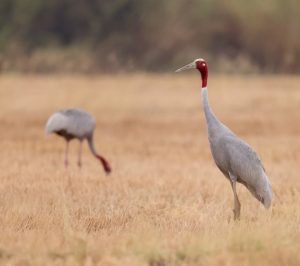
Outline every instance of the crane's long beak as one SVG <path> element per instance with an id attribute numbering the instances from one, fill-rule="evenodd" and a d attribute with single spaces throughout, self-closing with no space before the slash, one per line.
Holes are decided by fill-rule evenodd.
<path id="1" fill-rule="evenodd" d="M 195 69 L 196 67 L 196 63 L 194 62 L 191 63 L 186 65 L 176 70 L 175 72 L 179 72 L 190 69 Z"/>

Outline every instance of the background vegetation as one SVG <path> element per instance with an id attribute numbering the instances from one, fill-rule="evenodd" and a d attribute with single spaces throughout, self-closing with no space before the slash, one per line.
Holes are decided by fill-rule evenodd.
<path id="1" fill-rule="evenodd" d="M 201 107 L 199 75 L 186 73 L 176 75 L 171 71 L 197 57 L 206 57 L 213 72 L 300 73 L 300 2 L 295 0 L 251 0 L 161 0 L 0 0 L 0 71 L 5 73 L 0 75 L 0 198 L 0 265 L 75 265 L 190 266 L 251 265 L 300 266 L 300 185 L 299 178 L 300 156 L 300 91 L 300 77 L 288 75 L 236 75 L 212 74 L 210 80 L 210 101 L 216 115 L 238 135 L 247 141 L 261 156 L 275 193 L 272 208 L 266 211 L 251 195 L 244 186 L 238 185 L 238 192 L 242 205 L 241 221 L 232 221 L 233 196 L 230 185 L 215 165 L 211 156 L 204 117 Z M 112 164 L 113 171 L 110 176 L 105 176 L 98 161 L 92 158 L 85 143 L 83 150 L 83 167 L 80 172 L 76 165 L 78 141 L 70 144 L 70 167 L 66 170 L 63 165 L 64 140 L 55 136 L 44 137 L 44 125 L 52 112 L 68 107 L 77 107 L 89 111 L 97 120 L 95 135 L 96 145 Z M 97 75 L 84 75 L 80 73 L 97 73 Z M 105 73 L 123 71 L 132 73 Z M 148 71 L 169 73 L 144 73 Z"/>
<path id="2" fill-rule="evenodd" d="M 210 101 L 217 116 L 236 133 L 254 147 L 261 157 L 275 192 L 272 208 L 267 210 L 241 185 L 236 186 L 242 205 L 241 221 L 236 223 L 232 220 L 233 194 L 229 183 L 215 165 L 211 156 L 204 117 L 200 104 L 199 75 L 152 74 L 129 74 L 88 76 L 80 75 L 0 75 L 0 149 L 2 153 L 0 161 L 0 265 L 24 266 L 28 265 L 71 266 L 124 266 L 247 266 L 251 265 L 300 266 L 300 184 L 299 179 L 300 151 L 300 107 L 299 78 L 288 76 L 235 76 L 231 77 L 211 75 L 210 84 Z M 76 164 L 79 145 L 77 141 L 70 142 L 70 165 L 68 170 L 64 169 L 63 161 L 65 142 L 57 136 L 44 136 L 43 128 L 51 112 L 72 105 L 88 110 L 97 120 L 95 139 L 97 148 L 111 162 L 113 170 L 110 176 L 105 176 L 99 162 L 92 157 L 85 142 L 83 146 L 83 169 L 79 171 Z M 288 90 L 282 90 L 283 83 Z"/>
<path id="3" fill-rule="evenodd" d="M 13 70 L 45 72 L 62 71 L 94 72 L 99 71 L 130 71 L 137 70 L 160 71 L 169 69 L 200 56 L 210 60 L 212 69 L 216 71 L 266 72 L 300 73 L 300 3 L 296 0 L 249 0 L 167 0 L 163 1 L 155 0 L 83 0 L 0 0 L 0 66 L 3 71 Z"/>

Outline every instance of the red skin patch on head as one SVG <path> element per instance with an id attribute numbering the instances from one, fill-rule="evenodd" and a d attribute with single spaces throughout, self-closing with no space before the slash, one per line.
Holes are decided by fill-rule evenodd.
<path id="1" fill-rule="evenodd" d="M 202 81 L 202 88 L 207 87 L 208 70 L 207 64 L 205 60 L 201 59 L 197 59 L 199 60 L 196 60 L 196 67 L 199 71 L 201 73 Z"/>

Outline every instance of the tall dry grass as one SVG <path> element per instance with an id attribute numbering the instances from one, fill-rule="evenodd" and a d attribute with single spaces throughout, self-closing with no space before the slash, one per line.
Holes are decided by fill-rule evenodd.
<path id="1" fill-rule="evenodd" d="M 199 76 L 194 75 L 148 75 L 140 74 L 128 76 L 29 76 L 7 75 L 0 77 L 0 181 L 0 264 L 5 265 L 242 265 L 300 265 L 300 259 L 300 185 L 299 170 L 300 152 L 299 126 L 300 108 L 300 78 L 290 76 L 274 77 L 241 77 L 211 76 L 209 84 L 210 101 L 218 117 L 255 148 L 262 158 L 276 194 L 271 211 L 265 211 L 244 187 L 238 185 L 238 192 L 242 205 L 242 216 L 239 222 L 232 221 L 232 193 L 229 183 L 216 168 L 211 157 L 206 134 L 206 128 L 200 101 Z M 98 148 L 112 163 L 113 171 L 110 176 L 105 176 L 100 166 L 85 147 L 83 169 L 79 172 L 76 166 L 77 142 L 72 143 L 70 154 L 71 165 L 67 171 L 63 166 L 64 141 L 56 136 L 45 137 L 43 132 L 45 123 L 49 115 L 62 107 L 81 107 L 92 113 L 97 118 L 96 143 Z"/>

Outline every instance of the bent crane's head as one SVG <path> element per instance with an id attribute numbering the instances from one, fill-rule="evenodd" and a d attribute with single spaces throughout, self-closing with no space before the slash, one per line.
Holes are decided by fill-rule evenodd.
<path id="1" fill-rule="evenodd" d="M 111 173 L 112 170 L 110 165 L 107 160 L 103 157 L 99 155 L 95 155 L 96 157 L 101 163 L 105 172 L 107 175 Z"/>
<path id="2" fill-rule="evenodd" d="M 193 62 L 182 67 L 176 70 L 175 72 L 179 72 L 190 69 L 199 69 L 197 70 L 201 73 L 202 81 L 202 88 L 206 87 L 207 85 L 208 69 L 207 64 L 205 60 L 201 58 L 194 60 Z"/>

